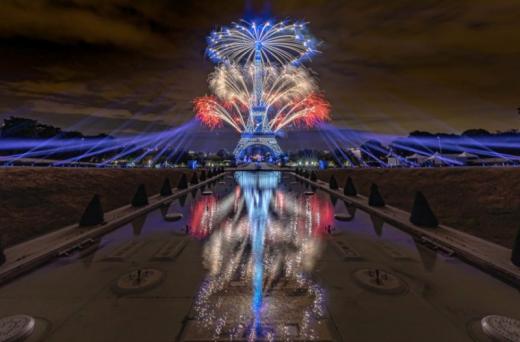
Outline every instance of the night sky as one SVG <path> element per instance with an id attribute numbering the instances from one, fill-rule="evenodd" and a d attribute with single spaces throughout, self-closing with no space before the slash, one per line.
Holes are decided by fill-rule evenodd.
<path id="1" fill-rule="evenodd" d="M 470 128 L 484 128 L 492 131 L 520 128 L 520 118 L 516 109 L 520 106 L 520 0 L 473 0 L 301 1 L 217 1 L 41 0 L 3 0 L 0 4 L 0 119 L 13 115 L 38 119 L 43 122 L 88 133 L 110 132 L 119 127 L 117 134 L 133 134 L 146 131 L 157 131 L 193 119 L 191 100 L 208 93 L 206 78 L 214 66 L 204 57 L 205 37 L 211 30 L 242 18 L 265 17 L 277 19 L 302 19 L 308 21 L 311 31 L 322 42 L 319 53 L 309 65 L 318 75 L 321 87 L 332 105 L 333 124 L 339 127 L 400 136 L 416 129 L 438 132 L 458 132 Z M 204 144 L 211 144 L 216 135 L 208 135 Z"/>

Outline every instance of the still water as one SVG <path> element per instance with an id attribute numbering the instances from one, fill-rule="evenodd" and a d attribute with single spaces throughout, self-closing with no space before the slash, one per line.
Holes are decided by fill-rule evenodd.
<path id="1" fill-rule="evenodd" d="M 440 254 L 419 244 L 407 234 L 318 190 L 313 190 L 287 173 L 243 171 L 228 175 L 221 181 L 194 192 L 107 235 L 82 252 L 59 259 L 0 288 L 0 316 L 24 313 L 37 318 L 37 328 L 30 341 L 127 341 L 288 340 L 360 341 L 491 341 L 483 334 L 479 321 L 492 313 L 520 319 L 520 297 L 517 290 L 452 256 Z M 168 213 L 183 213 L 183 218 L 175 222 L 165 220 Z M 343 221 L 335 220 L 334 214 L 343 214 Z"/>
<path id="2" fill-rule="evenodd" d="M 318 337 L 325 310 L 323 289 L 310 277 L 323 248 L 324 235 L 333 223 L 333 210 L 331 202 L 325 198 L 293 192 L 281 183 L 282 174 L 278 172 L 236 172 L 234 178 L 237 184 L 232 192 L 217 202 L 209 198 L 199 201 L 203 209 L 198 211 L 192 228 L 196 236 L 206 238 L 203 250 L 204 261 L 208 274 L 197 296 L 195 308 L 197 327 L 189 327 L 189 339 L 224 336 L 234 339 L 266 339 L 299 337 L 305 339 L 314 339 Z"/>

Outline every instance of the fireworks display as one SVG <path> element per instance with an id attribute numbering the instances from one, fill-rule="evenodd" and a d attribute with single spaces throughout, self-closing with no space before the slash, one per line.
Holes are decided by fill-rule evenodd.
<path id="1" fill-rule="evenodd" d="M 208 37 L 207 55 L 218 64 L 209 78 L 209 86 L 214 95 L 196 98 L 193 103 L 196 116 L 206 127 L 215 128 L 228 124 L 240 133 L 254 130 L 252 115 L 253 111 L 262 108 L 263 123 L 257 126 L 268 132 L 274 132 L 294 126 L 311 127 L 329 119 L 330 105 L 319 91 L 314 77 L 300 62 L 307 59 L 317 52 L 315 40 L 310 35 L 304 23 L 291 23 L 281 22 L 274 24 L 268 22 L 261 24 L 242 22 L 214 32 Z"/>
<path id="2" fill-rule="evenodd" d="M 246 128 L 246 124 L 244 120 L 243 112 L 237 103 L 220 101 L 219 99 L 214 96 L 205 96 L 194 99 L 194 105 L 196 112 L 196 118 L 200 120 L 202 123 L 211 128 L 221 127 L 224 122 L 225 122 L 239 132 L 243 132 Z"/>
<path id="3" fill-rule="evenodd" d="M 269 66 L 264 68 L 263 79 L 262 85 L 263 101 L 267 107 L 279 106 L 292 101 L 296 101 L 305 97 L 312 93 L 317 91 L 317 86 L 315 80 L 305 68 L 292 66 L 278 67 Z M 215 71 L 209 76 L 209 84 L 210 88 L 217 97 L 223 101 L 230 102 L 240 102 L 242 105 L 247 106 L 252 96 L 251 92 L 253 88 L 255 70 L 255 66 L 251 64 L 245 66 L 241 66 L 236 64 L 224 64 L 217 67 Z"/>
<path id="4" fill-rule="evenodd" d="M 254 60 L 256 52 L 259 51 L 261 60 L 264 65 L 279 64 L 279 65 L 296 64 L 300 61 L 310 57 L 317 52 L 315 40 L 309 34 L 307 29 L 305 23 L 291 23 L 281 22 L 274 24 L 268 21 L 262 24 L 253 23 L 242 21 L 241 23 L 237 23 L 230 27 L 224 27 L 219 31 L 212 32 L 208 39 L 208 44 L 207 53 L 210 58 L 217 63 L 228 62 L 246 64 Z"/>

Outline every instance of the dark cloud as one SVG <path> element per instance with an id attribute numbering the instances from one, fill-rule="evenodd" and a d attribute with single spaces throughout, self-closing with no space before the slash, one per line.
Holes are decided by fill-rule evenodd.
<path id="1" fill-rule="evenodd" d="M 323 41 L 320 54 L 308 65 L 317 72 L 320 83 L 333 107 L 334 123 L 340 126 L 379 132 L 403 134 L 413 129 L 457 131 L 473 127 L 501 130 L 519 127 L 518 107 L 520 90 L 516 70 L 520 70 L 520 2 L 501 0 L 421 0 L 367 1 L 363 0 L 211 1 L 50 0 L 5 0 L 0 3 L 0 117 L 17 114 L 46 120 L 65 127 L 91 115 L 96 123 L 84 128 L 89 133 L 112 130 L 126 120 L 136 120 L 133 131 L 137 132 L 154 119 L 160 128 L 192 119 L 191 100 L 208 92 L 206 79 L 213 66 L 204 57 L 205 37 L 211 29 L 238 19 L 267 13 L 279 19 L 295 18 L 307 20 L 316 36 Z"/>

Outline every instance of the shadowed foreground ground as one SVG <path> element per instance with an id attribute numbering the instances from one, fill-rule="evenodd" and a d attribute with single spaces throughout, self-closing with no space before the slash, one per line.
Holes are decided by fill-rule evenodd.
<path id="1" fill-rule="evenodd" d="M 357 169 L 327 170 L 318 172 L 318 178 L 328 181 L 333 173 L 342 188 L 348 175 L 351 176 L 358 191 L 364 195 L 368 195 L 371 183 L 377 184 L 387 204 L 409 211 L 412 207 L 415 191 L 419 190 L 423 192 L 441 223 L 502 245 L 511 248 L 516 234 L 520 226 L 520 168 L 434 168 L 430 169 Z"/>
<path id="2" fill-rule="evenodd" d="M 172 187 L 176 185 L 182 171 L 159 169 L 99 169 L 65 168 L 2 168 L 0 172 L 0 235 L 5 246 L 10 246 L 56 229 L 78 222 L 87 204 L 95 193 L 100 195 L 103 208 L 107 211 L 129 204 L 131 199 L 139 184 L 145 184 L 148 195 L 157 194 L 165 178 L 169 177 Z"/>

